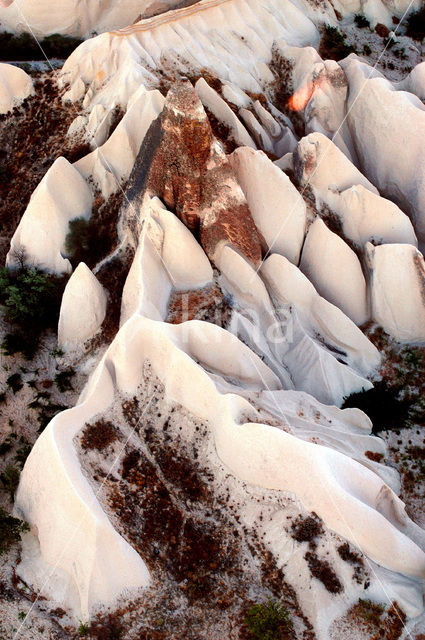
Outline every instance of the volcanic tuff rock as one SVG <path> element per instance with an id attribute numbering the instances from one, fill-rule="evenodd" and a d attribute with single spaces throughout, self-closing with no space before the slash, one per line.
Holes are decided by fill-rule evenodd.
<path id="1" fill-rule="evenodd" d="M 63 295 L 57 336 L 66 353 L 56 351 L 56 335 L 41 336 L 50 349 L 37 352 L 33 366 L 11 355 L 0 372 L 2 410 L 36 442 L 23 468 L 14 511 L 29 522 L 15 575 L 10 554 L 5 564 L 19 589 L 19 579 L 47 600 L 34 601 L 32 615 L 54 618 L 67 640 L 87 621 L 93 638 L 111 634 L 118 619 L 121 637 L 195 640 L 238 639 L 248 633 L 243 621 L 251 602 L 265 602 L 271 594 L 288 608 L 294 640 L 340 640 L 363 631 L 347 611 L 355 602 L 393 602 L 401 622 L 422 612 L 425 569 L 425 533 L 413 520 L 407 485 L 421 491 L 421 372 L 425 366 L 424 263 L 417 245 L 423 233 L 422 180 L 423 71 L 419 67 L 400 83 L 391 82 L 354 54 L 342 61 L 320 59 L 323 22 L 341 27 L 371 42 L 394 61 L 394 78 L 400 79 L 405 65 L 371 30 L 356 31 L 353 11 L 364 11 L 372 26 L 402 15 L 408 0 L 315 2 L 308 0 L 203 0 L 86 40 L 51 79 L 62 100 L 59 114 L 73 112 L 60 131 L 77 147 L 74 165 L 45 151 L 56 139 L 27 153 L 11 148 L 14 163 L 27 168 L 40 148 L 45 173 L 15 231 L 8 257 L 9 267 L 38 267 L 53 273 L 71 272 L 65 241 L 71 219 L 83 216 L 82 259 L 69 279 Z M 342 404 L 359 401 L 376 411 L 382 395 L 401 411 L 408 402 L 408 420 L 419 420 L 405 438 L 416 453 L 399 457 L 398 434 L 373 436 L 382 425 L 357 408 L 341 409 Z M 51 18 L 64 31 L 118 23 L 121 1 L 82 5 L 56 3 Z M 44 130 L 36 108 L 40 83 L 34 82 L 35 93 L 14 112 L 0 116 L 0 126 L 19 126 L 26 112 L 39 140 Z M 33 414 L 56 387 L 49 410 L 60 410 L 38 436 Z M 61 398 L 58 386 L 74 372 L 80 386 Z M 39 31 L 49 29 L 48 0 L 39 0 Z M 390 611 L 379 616 L 377 633 L 389 631 Z M 11 391 L 15 370 L 23 380 L 22 390 Z M 122 21 L 139 4 L 130 0 L 122 11 Z M 412 61 L 411 39 L 400 36 Z M 17 186 L 5 200 L 7 208 L 16 198 Z M 415 461 L 415 476 L 404 468 Z M 81 380 L 90 372 L 90 377 L 81 393 Z"/>

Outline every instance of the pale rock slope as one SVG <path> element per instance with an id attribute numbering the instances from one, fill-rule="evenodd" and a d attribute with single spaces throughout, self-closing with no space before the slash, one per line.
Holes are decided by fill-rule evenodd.
<path id="1" fill-rule="evenodd" d="M 299 318 L 304 328 L 312 338 L 317 340 L 325 346 L 329 345 L 338 355 L 364 375 L 368 375 L 380 363 L 380 355 L 376 348 L 357 327 L 340 309 L 323 298 L 318 294 L 313 285 L 299 269 L 282 256 L 274 254 L 267 258 L 262 267 L 260 273 L 274 297 L 295 306 Z"/>
<path id="2" fill-rule="evenodd" d="M 122 120 L 113 133 L 102 145 L 95 148 L 91 153 L 74 164 L 76 168 L 84 178 L 92 180 L 105 198 L 109 196 L 120 188 L 120 184 L 125 183 L 129 177 L 141 144 L 148 129 L 152 122 L 161 111 L 164 103 L 164 97 L 156 90 L 147 92 L 142 85 L 129 102 L 127 110 Z M 108 111 L 112 112 L 113 107 Z"/>
<path id="3" fill-rule="evenodd" d="M 80 347 L 98 331 L 102 324 L 106 313 L 107 299 L 105 291 L 94 275 L 84 262 L 80 262 L 67 284 L 63 293 L 58 326 L 58 346 L 64 350 L 68 350 Z"/>
<path id="4" fill-rule="evenodd" d="M 326 346 L 314 341 L 306 332 L 299 321 L 297 313 L 285 300 L 277 300 L 274 306 L 266 288 L 259 276 L 246 260 L 230 247 L 224 246 L 216 259 L 216 263 L 221 273 L 220 279 L 238 304 L 238 310 L 234 315 L 229 329 L 259 354 L 280 379 L 283 388 L 302 390 L 311 394 L 323 403 L 340 405 L 345 397 L 356 391 L 371 388 L 371 382 L 337 360 L 332 349 L 327 350 Z"/>
<path id="5" fill-rule="evenodd" d="M 238 181 L 242 188 L 255 223 L 265 242 L 263 248 L 265 252 L 270 251 L 282 254 L 294 263 L 298 263 L 306 228 L 306 206 L 302 198 L 287 176 L 267 158 L 263 152 L 241 147 L 232 154 L 231 161 Z"/>
<path id="6" fill-rule="evenodd" d="M 372 69 L 358 58 L 351 55 L 341 63 L 347 77 L 350 89 L 347 104 L 347 120 L 358 158 L 360 168 L 379 190 L 381 194 L 397 203 L 410 216 L 420 243 L 425 239 L 425 182 L 424 178 L 425 164 L 425 154 L 422 140 L 425 133 L 425 107 L 418 97 L 410 93 L 395 90 L 394 86 L 377 71 Z"/>
<path id="7" fill-rule="evenodd" d="M 86 182 L 75 168 L 65 158 L 59 157 L 47 172 L 34 193 L 11 241 L 11 248 L 7 257 L 7 266 L 12 268 L 20 265 L 20 256 L 25 263 L 56 274 L 69 273 L 73 270 L 69 261 L 65 256 L 65 241 L 69 228 L 70 220 L 81 217 L 90 219 L 93 196 Z"/>
<path id="8" fill-rule="evenodd" d="M 326 191 L 333 193 L 343 192 L 354 185 L 360 185 L 378 195 L 378 190 L 331 140 L 322 133 L 316 132 L 303 137 L 299 142 L 293 154 L 293 165 L 299 183 L 304 187 L 308 185 L 315 189 L 324 199 Z"/>
<path id="9" fill-rule="evenodd" d="M 416 95 L 421 101 L 425 101 L 425 62 L 421 62 L 412 69 L 412 70 L 403 80 L 396 84 L 396 89 L 407 91 Z"/>
<path id="10" fill-rule="evenodd" d="M 29 75 L 22 69 L 11 64 L 0 63 L 0 114 L 4 114 L 10 111 L 25 99 L 34 93 L 33 81 Z"/>
<path id="11" fill-rule="evenodd" d="M 83 2 L 76 0 L 63 0 L 53 3 L 49 0 L 0 0 L 0 21 L 4 26 L 13 31 L 19 32 L 23 31 L 27 32 L 32 31 L 38 36 L 45 36 L 55 33 L 68 35 L 88 37 L 93 32 L 99 33 L 131 24 L 143 15 L 151 15 L 157 12 L 179 4 L 170 0 L 108 0 L 100 2 L 96 0 L 87 0 Z"/>
<path id="12" fill-rule="evenodd" d="M 290 0 L 283 6 L 276 0 L 262 0 L 254 3 L 247 0 L 218 1 L 214 0 L 203 0 L 196 5 L 176 10 L 138 23 L 120 31 L 105 34 L 84 43 L 74 51 L 63 67 L 61 79 L 62 84 L 68 83 L 72 90 L 76 82 L 81 87 L 81 79 L 85 85 L 84 106 L 91 110 L 98 103 L 109 105 L 115 102 L 126 108 L 130 98 L 143 83 L 147 89 L 155 88 L 160 78 L 158 70 L 166 77 L 173 78 L 186 74 L 194 76 L 206 67 L 226 85 L 235 85 L 241 90 L 257 93 L 262 91 L 265 83 L 273 81 L 274 76 L 269 66 L 272 58 L 272 48 L 276 42 L 298 46 L 317 45 L 319 41 L 319 33 L 312 21 Z M 252 123 L 252 114 L 248 117 L 255 130 L 261 126 L 261 117 Z M 214 36 L 217 28 L 220 32 L 220 38 Z"/>
<path id="13" fill-rule="evenodd" d="M 321 219 L 317 218 L 311 225 L 307 234 L 302 253 L 300 265 L 300 269 L 311 281 L 321 296 L 337 306 L 357 325 L 365 323 L 370 317 L 367 300 L 366 283 L 359 260 L 353 250 L 337 235 L 331 231 Z"/>
<path id="14" fill-rule="evenodd" d="M 140 235 L 137 250 L 123 290 L 121 309 L 121 324 L 125 323 L 136 311 L 142 315 L 155 320 L 166 320 L 168 299 L 172 289 L 185 291 L 200 288 L 212 282 L 213 272 L 207 256 L 184 224 L 172 213 L 166 210 L 157 197 L 147 202 L 145 207 L 146 215 Z M 144 276 L 147 271 L 150 275 L 149 279 Z"/>
<path id="15" fill-rule="evenodd" d="M 372 318 L 382 326 L 387 332 L 398 340 L 404 342 L 425 342 L 425 265 L 423 255 L 414 246 L 397 244 L 376 246 L 367 243 L 367 254 L 371 272 L 371 294 Z"/>
<path id="16" fill-rule="evenodd" d="M 365 243 L 369 241 L 375 244 L 398 243 L 407 243 L 417 246 L 417 241 L 411 220 L 393 202 L 380 196 L 372 185 L 335 145 L 332 141 L 317 132 L 302 138 L 294 152 L 292 160 L 297 177 L 302 187 L 312 188 L 320 214 L 333 218 L 340 226 L 342 235 L 361 251 Z"/>

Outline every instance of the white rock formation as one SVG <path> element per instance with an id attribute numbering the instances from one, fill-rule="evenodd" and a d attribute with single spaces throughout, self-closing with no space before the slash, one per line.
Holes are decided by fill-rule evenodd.
<path id="1" fill-rule="evenodd" d="M 368 243 L 367 248 L 368 259 L 371 272 L 371 296 L 372 318 L 397 340 L 404 342 L 425 342 L 425 264 L 422 254 L 413 246 L 402 244 L 383 245 L 376 247 Z"/>
<path id="2" fill-rule="evenodd" d="M 384 24 L 390 28 L 394 27 L 392 20 L 392 16 L 397 16 L 400 18 L 408 11 L 420 8 L 420 0 L 413 0 L 413 3 L 408 0 L 368 0 L 364 2 L 361 0 L 336 0 L 333 4 L 335 10 L 337 10 L 344 16 L 360 13 L 365 15 L 374 27 L 378 23 Z"/>
<path id="3" fill-rule="evenodd" d="M 396 202 L 411 218 L 419 241 L 423 242 L 425 238 L 425 152 L 422 142 L 425 132 L 425 106 L 417 97 L 410 93 L 395 90 L 391 83 L 354 56 L 350 56 L 342 64 L 348 80 L 350 89 L 347 107 L 347 119 L 362 171 L 378 188 L 382 195 Z"/>
<path id="4" fill-rule="evenodd" d="M 32 79 L 24 70 L 16 66 L 10 64 L 0 63 L 0 114 L 4 114 L 10 111 L 23 100 L 34 93 L 34 88 Z"/>
<path id="5" fill-rule="evenodd" d="M 204 78 L 200 78 L 195 85 L 196 91 L 202 103 L 217 119 L 225 124 L 230 130 L 230 135 L 238 145 L 251 147 L 255 149 L 256 145 L 254 141 L 239 119 L 232 110 L 213 88 L 208 85 Z"/>
<path id="6" fill-rule="evenodd" d="M 270 81 L 271 73 L 268 67 L 272 56 L 272 46 L 279 39 L 295 46 L 318 45 L 320 34 L 310 19 L 291 1 L 286 2 L 284 12 L 279 0 L 263 0 L 255 5 L 255 13 L 247 0 L 203 0 L 195 5 L 172 11 L 141 22 L 116 32 L 104 34 L 87 41 L 76 50 L 65 63 L 61 73 L 62 83 L 69 83 L 71 87 L 81 78 L 87 87 L 83 105 L 90 109 L 98 102 L 109 105 L 115 102 L 125 107 L 131 97 L 143 83 L 148 88 L 154 88 L 158 81 L 156 70 L 166 67 L 180 73 L 193 75 L 205 68 L 222 81 L 236 84 L 239 88 L 257 93 L 262 91 L 264 83 Z M 217 39 L 217 29 L 221 35 Z"/>
<path id="7" fill-rule="evenodd" d="M 372 384 L 336 358 L 334 353 L 312 339 L 301 325 L 296 311 L 285 301 L 277 299 L 273 305 L 264 284 L 251 266 L 237 253 L 231 247 L 224 247 L 216 258 L 216 264 L 221 272 L 221 282 L 225 289 L 230 292 L 240 308 L 240 313 L 234 313 L 230 330 L 258 353 L 279 378 L 283 388 L 302 390 L 311 394 L 321 402 L 327 404 L 340 405 L 345 397 L 358 390 L 371 388 Z"/>
<path id="8" fill-rule="evenodd" d="M 347 157 L 333 142 L 320 132 L 316 132 L 304 137 L 299 143 L 293 155 L 293 162 L 297 177 L 302 187 L 309 185 L 320 194 L 328 192 L 341 192 L 354 185 L 361 185 L 378 195 L 378 191 L 372 184 L 355 166 Z"/>
<path id="9" fill-rule="evenodd" d="M 126 181 L 129 177 L 142 142 L 151 124 L 162 110 L 164 98 L 158 90 L 146 91 L 142 85 L 129 103 L 127 112 L 112 134 L 104 144 L 75 163 L 75 167 L 86 178 L 91 178 L 101 191 L 102 195 L 106 198 L 119 189 L 121 184 Z"/>
<path id="10" fill-rule="evenodd" d="M 321 296 L 341 309 L 355 324 L 360 325 L 366 322 L 370 316 L 368 308 L 366 292 L 366 284 L 360 263 L 356 255 L 341 238 L 330 230 L 321 219 L 316 219 L 309 228 L 302 252 L 300 268 L 313 284 Z"/>
<path id="11" fill-rule="evenodd" d="M 63 0 L 59 3 L 48 0 L 0 0 L 0 21 L 7 28 L 14 31 L 32 31 L 38 36 L 45 36 L 55 33 L 89 37 L 93 31 L 100 33 L 115 28 L 120 28 L 132 23 L 142 15 L 151 15 L 160 10 L 165 10 L 178 3 L 171 0 L 107 0 L 100 3 L 96 0 L 88 0 L 82 3 L 77 0 Z"/>
<path id="12" fill-rule="evenodd" d="M 230 159 L 238 181 L 243 191 L 256 226 L 265 241 L 264 250 L 282 254 L 292 262 L 298 264 L 299 259 L 306 228 L 306 206 L 302 197 L 286 175 L 261 151 L 255 151 L 246 147 L 241 147 L 232 154 Z"/>
<path id="13" fill-rule="evenodd" d="M 167 314 L 168 300 L 171 290 L 193 290 L 211 283 L 213 275 L 212 268 L 206 255 L 191 233 L 174 214 L 166 210 L 157 197 L 149 200 L 149 196 L 143 205 L 141 214 L 143 221 L 143 226 L 135 256 L 123 290 L 121 312 L 121 324 L 123 324 L 136 312 L 156 320 L 164 320 Z"/>
<path id="14" fill-rule="evenodd" d="M 102 324 L 106 314 L 107 298 L 105 291 L 95 276 L 85 263 L 80 262 L 78 266 L 70 278 L 63 293 L 58 326 L 58 344 L 60 348 L 66 351 L 78 348 L 98 331 Z"/>
<path id="15" fill-rule="evenodd" d="M 298 316 L 303 327 L 309 335 L 323 346 L 328 348 L 365 376 L 370 374 L 380 363 L 380 355 L 376 348 L 357 327 L 340 309 L 323 298 L 319 295 L 312 284 L 298 268 L 281 255 L 273 254 L 267 258 L 262 267 L 260 273 L 273 299 L 281 304 L 285 302 L 295 306 Z"/>
<path id="16" fill-rule="evenodd" d="M 395 85 L 398 90 L 402 90 L 407 91 L 416 95 L 421 101 L 425 101 L 425 62 L 421 62 L 415 66 L 409 74 L 400 82 Z"/>
<path id="17" fill-rule="evenodd" d="M 73 596 L 76 613 L 85 616 L 100 602 L 111 602 L 126 589 L 127 593 L 148 583 L 148 574 L 143 561 L 113 529 L 80 469 L 71 439 L 91 417 L 111 404 L 115 389 L 134 394 L 141 380 L 144 361 L 148 360 L 165 387 L 167 398 L 180 404 L 211 427 L 218 457 L 233 475 L 246 483 L 278 492 L 294 492 L 308 510 L 314 510 L 328 527 L 355 544 L 374 561 L 390 570 L 421 578 L 425 577 L 425 554 L 409 537 L 414 529 L 401 501 L 376 473 L 339 452 L 301 439 L 276 427 L 246 421 L 245 415 L 252 415 L 252 406 L 243 398 L 234 394 L 221 394 L 203 367 L 258 388 L 276 388 L 277 379 L 255 354 L 245 357 L 248 348 L 223 329 L 208 323 L 193 321 L 179 325 L 169 325 L 135 315 L 121 329 L 90 381 L 77 407 L 56 416 L 39 438 L 24 467 L 17 496 L 17 509 L 33 527 L 40 545 L 40 555 L 30 582 L 41 582 L 48 563 L 53 566 L 54 581 L 66 584 L 67 605 Z M 23 564 L 20 575 L 28 579 Z"/>
<path id="18" fill-rule="evenodd" d="M 70 273 L 72 268 L 68 259 L 64 257 L 65 253 L 65 241 L 69 228 L 69 221 L 79 217 L 90 218 L 92 203 L 92 194 L 86 182 L 75 168 L 65 158 L 60 157 L 52 165 L 32 195 L 29 203 L 11 241 L 11 248 L 8 254 L 6 263 L 8 267 L 12 268 L 19 265 L 19 256 L 23 256 L 27 265 L 31 265 L 52 273 L 60 274 L 65 272 Z"/>

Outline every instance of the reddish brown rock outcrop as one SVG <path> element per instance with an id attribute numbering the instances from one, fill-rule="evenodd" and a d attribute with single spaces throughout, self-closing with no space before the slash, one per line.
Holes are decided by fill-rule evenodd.
<path id="1" fill-rule="evenodd" d="M 149 170 L 146 186 L 149 191 L 161 198 L 168 208 L 175 212 L 191 231 L 198 235 L 207 254 L 212 261 L 219 244 L 230 244 L 247 258 L 256 267 L 261 259 L 261 242 L 243 193 L 237 182 L 230 164 L 219 142 L 215 139 L 206 113 L 193 87 L 187 80 L 175 85 L 170 89 L 161 117 L 161 139 Z"/>

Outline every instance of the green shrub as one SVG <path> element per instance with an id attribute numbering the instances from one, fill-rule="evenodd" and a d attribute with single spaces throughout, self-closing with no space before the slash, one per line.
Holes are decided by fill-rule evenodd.
<path id="1" fill-rule="evenodd" d="M 359 599 L 358 603 L 353 607 L 352 611 L 352 615 L 359 618 L 365 622 L 372 625 L 377 628 L 381 627 L 382 622 L 381 618 L 383 613 L 385 610 L 385 606 L 366 599 Z"/>
<path id="2" fill-rule="evenodd" d="M 370 23 L 369 21 L 364 15 L 360 14 L 356 14 L 354 18 L 354 21 L 357 27 L 362 28 L 370 28 Z"/>
<path id="3" fill-rule="evenodd" d="M 34 340 L 30 335 L 17 330 L 16 332 L 7 334 L 3 339 L 1 344 L 2 354 L 9 356 L 14 355 L 21 352 L 26 359 L 30 360 L 34 357 L 37 347 L 38 340 Z"/>
<path id="4" fill-rule="evenodd" d="M 369 56 L 371 55 L 372 51 L 371 47 L 368 44 L 364 44 L 363 49 L 363 54 Z"/>
<path id="5" fill-rule="evenodd" d="M 0 268 L 0 302 L 6 319 L 15 326 L 14 332 L 7 335 L 2 342 L 2 350 L 7 356 L 21 351 L 29 360 L 33 357 L 38 345 L 41 334 L 47 327 L 56 327 L 58 319 L 61 299 L 66 280 L 37 270 L 22 267 L 16 271 L 10 271 L 5 268 Z"/>
<path id="6" fill-rule="evenodd" d="M 326 25 L 323 32 L 319 50 L 321 57 L 327 59 L 340 60 L 356 50 L 351 45 L 347 45 L 344 35 L 335 27 L 328 25 Z"/>
<path id="7" fill-rule="evenodd" d="M 425 36 L 425 6 L 419 10 L 410 14 L 406 21 L 406 34 L 412 38 L 421 41 Z"/>
<path id="8" fill-rule="evenodd" d="M 245 623 L 249 630 L 252 637 L 261 640 L 282 640 L 289 637 L 288 634 L 292 628 L 292 622 L 290 621 L 288 611 L 277 602 L 270 599 L 265 603 L 259 603 L 252 606 L 246 614 Z"/>
<path id="9" fill-rule="evenodd" d="M 21 534 L 29 530 L 29 525 L 25 522 L 8 514 L 4 509 L 0 507 L 0 555 L 6 553 L 14 543 L 19 542 L 21 538 Z"/>
<path id="10" fill-rule="evenodd" d="M 79 636 L 84 637 L 89 635 L 90 629 L 89 624 L 87 623 L 80 622 L 79 626 L 78 627 L 77 632 Z"/>

